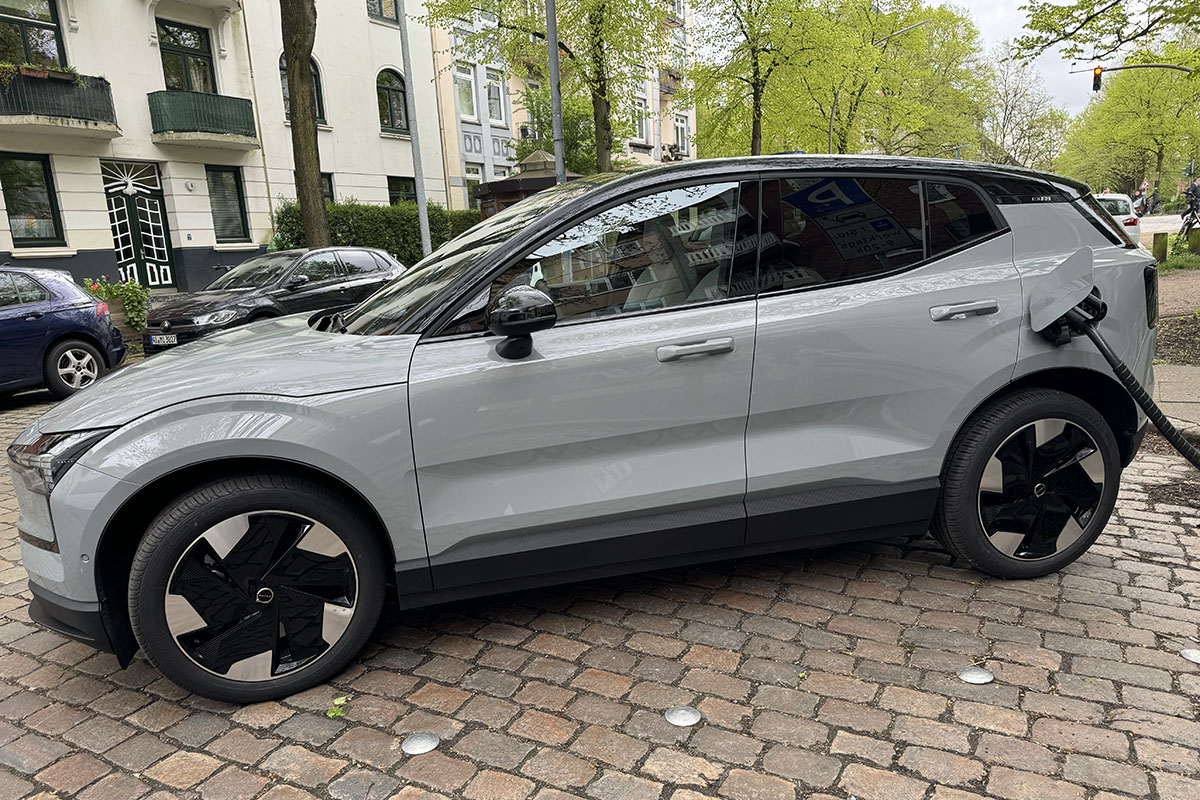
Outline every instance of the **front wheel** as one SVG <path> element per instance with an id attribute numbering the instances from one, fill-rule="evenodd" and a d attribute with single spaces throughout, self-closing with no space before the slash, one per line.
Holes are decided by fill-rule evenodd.
<path id="1" fill-rule="evenodd" d="M 1002 398 L 981 409 L 966 424 L 953 445 L 943 477 L 943 487 L 933 523 L 933 534 L 951 551 L 984 572 L 1003 578 L 1027 579 L 1055 572 L 1075 560 L 1098 538 L 1114 509 L 1122 466 L 1116 440 L 1105 419 L 1093 407 L 1077 397 L 1056 390 L 1025 390 Z"/>
<path id="2" fill-rule="evenodd" d="M 58 343 L 47 352 L 44 362 L 44 385 L 55 397 L 62 399 L 92 384 L 104 374 L 105 363 L 99 351 L 92 345 L 84 341 L 72 339 Z"/>
<path id="3" fill-rule="evenodd" d="M 277 475 L 252 475 L 211 482 L 182 495 L 158 516 L 139 545 L 130 574 L 128 597 L 133 631 L 148 659 L 169 679 L 195 693 L 235 703 L 259 702 L 300 691 L 336 675 L 363 646 L 379 617 L 385 589 L 384 557 L 369 519 L 347 499 L 315 482 Z"/>

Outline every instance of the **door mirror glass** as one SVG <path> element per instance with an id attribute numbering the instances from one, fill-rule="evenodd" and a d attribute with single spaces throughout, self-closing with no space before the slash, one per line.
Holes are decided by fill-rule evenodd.
<path id="1" fill-rule="evenodd" d="M 551 327 L 557 322 L 557 313 L 554 302 L 546 293 L 532 286 L 522 284 L 511 287 L 493 299 L 487 310 L 488 327 L 495 335 L 506 337 L 506 341 L 499 346 L 497 352 L 505 358 L 522 358 L 531 352 L 531 334 Z"/>

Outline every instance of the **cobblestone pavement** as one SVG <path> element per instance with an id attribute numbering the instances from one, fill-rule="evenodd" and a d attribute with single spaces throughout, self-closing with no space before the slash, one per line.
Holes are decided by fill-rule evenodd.
<path id="1" fill-rule="evenodd" d="M 1093 550 L 1063 573 L 1027 582 L 999 582 L 955 566 L 928 540 L 812 551 L 596 581 L 391 616 L 358 660 L 333 683 L 281 701 L 240 708 L 189 695 L 160 677 L 143 659 L 120 671 L 113 658 L 30 625 L 15 533 L 16 508 L 7 476 L 0 480 L 0 800 L 56 794 L 90 800 L 146 798 L 399 798 L 685 800 L 717 796 L 737 800 L 858 798 L 862 800 L 1119 800 L 1125 798 L 1200 799 L 1200 669 L 1177 654 L 1200 634 L 1200 511 L 1156 502 L 1154 489 L 1185 474 L 1182 460 L 1143 452 L 1126 475 L 1117 518 Z M 0 440 L 5 442 L 46 406 L 17 399 L 0 416 Z M 433 753 L 407 758 L 398 748 L 401 735 L 420 730 L 437 732 L 443 744 Z M 695 729 L 671 728 L 661 713 L 675 704 L 694 704 L 706 717 Z M 961 683 L 953 672 L 971 662 L 987 665 L 999 679 L 982 688 Z M 343 719 L 324 713 L 338 696 L 349 696 Z"/>

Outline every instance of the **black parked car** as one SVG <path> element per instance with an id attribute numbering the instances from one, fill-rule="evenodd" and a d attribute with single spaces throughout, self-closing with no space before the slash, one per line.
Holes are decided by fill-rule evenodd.
<path id="1" fill-rule="evenodd" d="M 191 341 L 215 331 L 285 314 L 327 309 L 357 304 L 407 268 L 383 250 L 352 247 L 333 247 L 312 250 L 299 249 L 268 253 L 251 258 L 223 274 L 205 289 L 198 292 L 173 296 L 155 304 L 149 313 L 143 337 L 144 351 L 149 354 Z"/>

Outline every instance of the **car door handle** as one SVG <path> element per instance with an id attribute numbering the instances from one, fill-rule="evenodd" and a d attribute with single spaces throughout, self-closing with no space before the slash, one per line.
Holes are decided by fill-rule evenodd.
<path id="1" fill-rule="evenodd" d="M 40 319 L 44 317 L 44 312 L 30 312 L 24 316 L 24 321 L 34 321 Z"/>
<path id="2" fill-rule="evenodd" d="M 697 355 L 713 355 L 731 352 L 734 350 L 734 339 L 730 337 L 723 337 L 702 342 L 678 345 L 665 345 L 657 348 L 656 353 L 658 361 L 665 363 L 678 360 L 688 356 Z"/>
<path id="3" fill-rule="evenodd" d="M 981 316 L 996 313 L 1000 310 L 998 301 L 994 299 L 987 299 L 964 303 L 932 307 L 929 311 L 932 321 L 937 322 L 959 319 L 964 319 L 969 316 Z"/>

